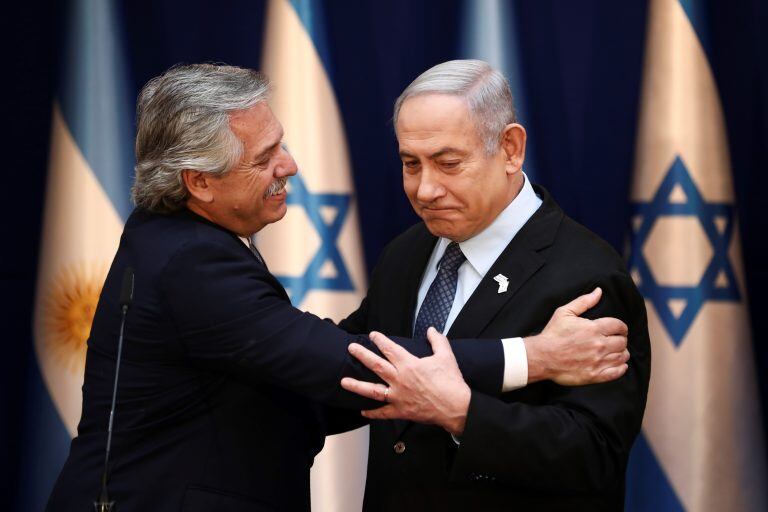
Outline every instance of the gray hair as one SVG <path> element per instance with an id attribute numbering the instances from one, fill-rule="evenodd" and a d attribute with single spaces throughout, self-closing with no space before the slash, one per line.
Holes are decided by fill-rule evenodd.
<path id="1" fill-rule="evenodd" d="M 224 174 L 242 159 L 243 145 L 230 129 L 228 113 L 247 109 L 269 98 L 270 86 L 268 79 L 257 71 L 231 66 L 208 64 L 176 65 L 147 83 L 141 91 L 137 103 L 137 120 L 135 180 L 131 192 L 135 206 L 161 213 L 177 211 L 183 207 L 189 195 L 182 178 L 182 170 L 193 170 L 215 174 Z"/>
<path id="2" fill-rule="evenodd" d="M 479 60 L 452 60 L 434 66 L 417 77 L 402 93 L 395 102 L 393 120 L 396 125 L 402 104 L 410 97 L 429 94 L 446 94 L 464 98 L 468 105 L 470 115 L 475 122 L 477 133 L 485 146 L 486 154 L 491 155 L 498 150 L 501 140 L 501 134 L 507 125 L 516 121 L 511 90 L 508 82 L 501 72 L 495 69 L 486 62 Z"/>

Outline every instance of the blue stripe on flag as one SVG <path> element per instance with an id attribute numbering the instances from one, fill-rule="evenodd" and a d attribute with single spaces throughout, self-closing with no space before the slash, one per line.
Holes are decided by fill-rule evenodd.
<path id="1" fill-rule="evenodd" d="M 63 116 L 80 150 L 120 216 L 125 220 L 131 209 L 129 194 L 133 173 L 134 160 L 133 151 L 133 119 L 132 94 L 128 82 L 120 40 L 120 33 L 112 0 L 73 0 L 70 6 L 68 23 L 66 27 L 67 37 L 61 62 L 59 93 L 58 97 Z"/>
<path id="2" fill-rule="evenodd" d="M 312 41 L 324 65 L 327 74 L 331 82 L 333 82 L 332 70 L 329 46 L 324 13 L 322 6 L 317 0 L 290 0 L 291 4 L 297 13 L 300 19 Z"/>
<path id="3" fill-rule="evenodd" d="M 635 443 L 630 456 L 630 460 L 627 472 L 627 488 L 625 506 L 626 512 L 645 512 L 649 511 L 680 512 L 684 511 L 683 507 L 663 470 L 659 464 L 643 433 L 641 433 Z"/>
<path id="4" fill-rule="evenodd" d="M 696 33 L 699 41 L 704 49 L 708 57 L 711 57 L 711 40 L 708 20 L 709 0 L 679 0 L 684 10 Z"/>

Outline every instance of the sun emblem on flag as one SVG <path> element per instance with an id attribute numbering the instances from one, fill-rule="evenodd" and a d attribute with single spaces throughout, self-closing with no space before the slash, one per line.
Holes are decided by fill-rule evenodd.
<path id="1" fill-rule="evenodd" d="M 106 274 L 107 269 L 105 265 L 95 265 L 81 264 L 63 268 L 48 288 L 49 294 L 44 298 L 42 313 L 42 342 L 60 363 L 73 373 L 80 373 L 84 369 L 86 342 L 89 336 L 94 315 Z"/>

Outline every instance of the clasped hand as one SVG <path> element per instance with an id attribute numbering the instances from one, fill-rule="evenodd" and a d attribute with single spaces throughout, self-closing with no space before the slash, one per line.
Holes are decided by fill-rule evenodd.
<path id="1" fill-rule="evenodd" d="M 351 378 L 342 379 L 341 384 L 344 389 L 377 401 L 388 402 L 386 406 L 361 412 L 368 419 L 405 419 L 426 424 L 436 424 L 455 435 L 460 435 L 463 431 L 471 394 L 470 389 L 463 378 L 447 338 L 431 326 L 427 332 L 427 338 L 433 350 L 433 356 L 417 358 L 379 332 L 372 332 L 369 337 L 387 359 L 381 357 L 360 345 L 354 343 L 349 346 L 350 353 L 381 378 L 386 384 L 364 382 Z"/>

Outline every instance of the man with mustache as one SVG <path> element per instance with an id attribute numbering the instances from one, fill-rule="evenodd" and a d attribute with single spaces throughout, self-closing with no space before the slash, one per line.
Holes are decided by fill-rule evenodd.
<path id="1" fill-rule="evenodd" d="M 503 336 L 503 332 L 532 333 L 543 330 L 552 311 L 571 297 L 600 286 L 603 291 L 602 302 L 587 315 L 609 315 L 622 319 L 629 327 L 629 368 L 619 380 L 582 387 L 564 387 L 568 380 L 551 379 L 491 397 L 461 382 L 460 370 L 428 375 L 407 371 L 413 358 L 397 348 L 383 352 L 394 364 L 362 350 L 360 358 L 386 382 L 396 377 L 400 383 L 381 384 L 345 379 L 344 387 L 390 405 L 363 413 L 372 422 L 364 511 L 482 510 L 622 510 L 628 454 L 641 425 L 649 382 L 650 350 L 644 303 L 620 257 L 602 240 L 566 216 L 544 188 L 532 185 L 522 170 L 527 132 L 515 119 L 511 91 L 505 78 L 485 62 L 466 60 L 441 63 L 416 78 L 396 100 L 394 118 L 406 195 L 422 221 L 401 235 L 384 250 L 361 308 L 339 325 L 349 332 L 381 331 L 402 336 L 422 336 L 429 326 L 453 338 Z M 449 410 L 454 421 L 440 425 L 414 411 Z M 525 340 L 507 347 L 522 358 L 521 384 L 525 384 L 526 349 L 536 347 Z M 528 370 L 548 362 L 528 353 Z M 624 367 L 628 353 L 611 355 Z M 407 415 L 423 424 L 397 420 Z"/>
<path id="2" fill-rule="evenodd" d="M 267 105 L 269 84 L 263 76 L 252 70 L 206 64 L 174 67 L 144 86 L 137 105 L 136 176 L 132 193 L 136 208 L 126 223 L 120 245 L 103 288 L 88 343 L 81 420 L 67 460 L 48 503 L 48 511 L 89 510 L 99 493 L 121 314 L 119 295 L 121 277 L 127 268 L 135 269 L 134 301 L 127 315 L 108 481 L 109 494 L 121 512 L 156 510 L 309 510 L 309 469 L 327 434 L 335 432 L 322 413 L 321 404 L 360 410 L 378 403 L 342 390 L 339 380 L 346 376 L 369 380 L 375 377 L 348 354 L 375 348 L 367 336 L 351 336 L 329 322 L 295 309 L 251 241 L 253 234 L 286 214 L 285 180 L 296 173 L 296 164 L 282 145 L 283 129 Z M 529 372 L 529 379 L 561 378 L 583 383 L 602 381 L 623 374 L 626 326 L 613 318 L 597 322 L 577 317 L 578 313 L 596 301 L 596 294 L 572 303 L 575 313 L 556 315 L 551 326 L 529 340 L 532 354 L 550 353 L 549 372 Z M 434 332 L 429 343 L 423 339 L 397 339 L 398 345 L 378 334 L 374 343 L 388 353 L 396 349 L 415 358 L 407 367 L 415 373 L 453 375 L 459 385 L 467 383 L 491 397 L 510 387 L 504 344 L 497 335 L 485 340 L 448 340 Z M 450 427 L 456 416 L 449 411 L 419 408 L 401 418 L 418 419 Z M 388 376 L 388 383 L 398 387 L 398 377 Z M 561 348 L 576 346 L 578 356 Z"/>

